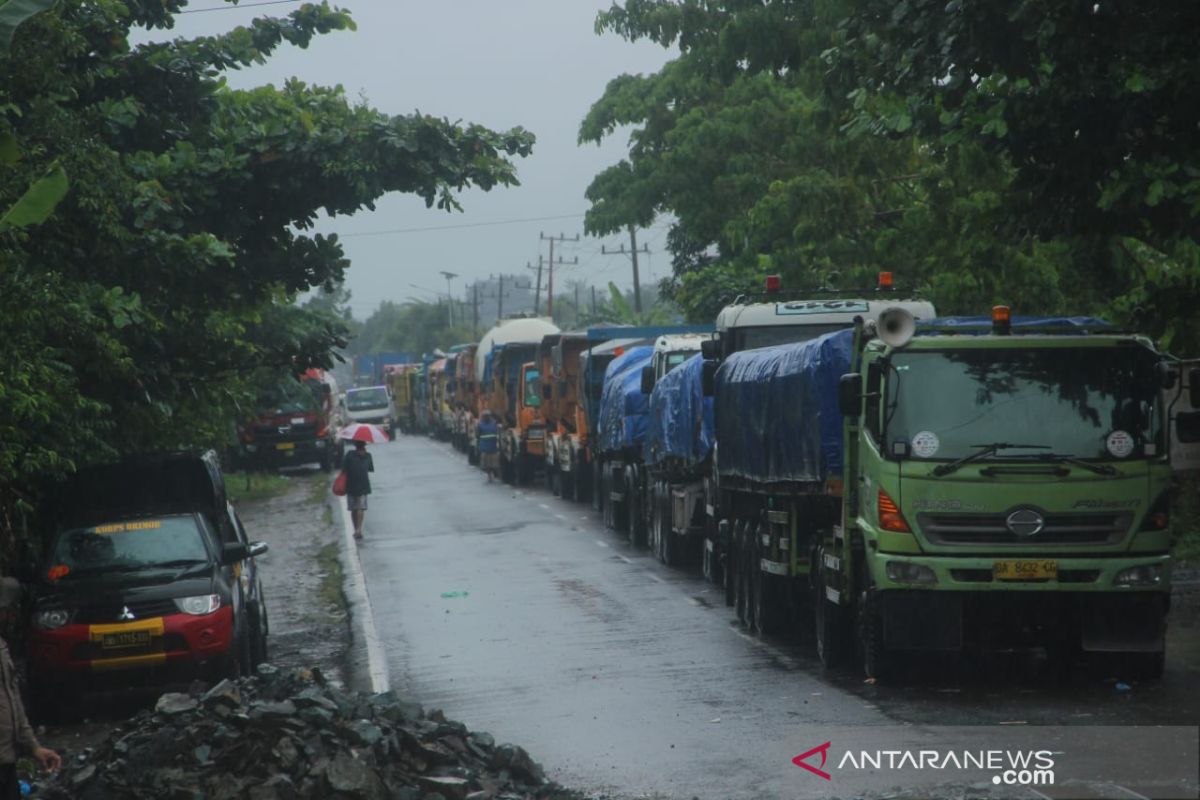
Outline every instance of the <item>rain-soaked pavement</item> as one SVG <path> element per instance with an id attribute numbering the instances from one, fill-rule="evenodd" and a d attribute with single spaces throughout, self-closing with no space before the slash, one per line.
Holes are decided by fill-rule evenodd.
<path id="1" fill-rule="evenodd" d="M 486 480 L 449 446 L 412 436 L 372 448 L 376 467 L 360 560 L 394 686 L 476 728 L 525 746 L 561 783 L 623 797 L 719 798 L 909 795 L 894 773 L 867 769 L 829 781 L 792 764 L 793 757 L 829 741 L 871 750 L 918 742 L 926 734 L 942 745 L 991 747 L 1018 726 L 1190 726 L 1165 732 L 1191 753 L 1200 717 L 1200 626 L 1196 598 L 1178 597 L 1173 611 L 1167 676 L 1159 683 L 1122 682 L 1102 668 L 1079 669 L 1067 679 L 1049 674 L 1031 654 L 1000 654 L 965 662 L 920 664 L 900 686 L 869 686 L 855 670 L 829 674 L 799 637 L 758 638 L 741 631 L 718 590 L 693 571 L 669 570 L 604 527 L 589 507 L 557 499 L 538 486 L 516 489 Z M 926 796 L 1101 797 L 1167 796 L 1128 782 L 1119 787 L 1061 786 L 1000 791 L 985 783 L 955 787 L 950 777 L 924 776 L 942 784 Z M 1111 756 L 1111 743 L 1092 748 L 1096 764 Z M 954 733 L 930 726 L 990 726 Z M 1071 731 L 1057 745 L 1078 739 Z M 805 762 L 819 765 L 819 752 Z"/>

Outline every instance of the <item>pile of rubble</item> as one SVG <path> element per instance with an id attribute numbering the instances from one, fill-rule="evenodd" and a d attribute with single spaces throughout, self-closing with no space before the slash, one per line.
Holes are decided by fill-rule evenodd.
<path id="1" fill-rule="evenodd" d="M 318 670 L 281 671 L 264 664 L 254 677 L 222 682 L 204 692 L 162 695 L 153 711 L 145 710 L 118 729 L 99 747 L 74 757 L 40 796 L 57 800 L 166 799 L 249 800 L 307 800 L 311 798 L 352 798 L 366 800 L 581 800 L 582 795 L 546 781 L 542 768 L 520 747 L 496 744 L 490 734 L 469 732 L 465 726 L 390 693 L 370 695 L 329 686 Z"/>

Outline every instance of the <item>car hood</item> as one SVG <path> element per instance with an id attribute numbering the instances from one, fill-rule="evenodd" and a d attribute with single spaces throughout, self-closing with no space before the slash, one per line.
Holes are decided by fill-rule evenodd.
<path id="1" fill-rule="evenodd" d="M 151 573 L 118 573 L 40 584 L 35 603 L 38 608 L 55 607 L 101 606 L 110 604 L 152 601 L 215 593 L 216 581 L 211 567 L 200 567 L 190 570 L 174 570 Z"/>

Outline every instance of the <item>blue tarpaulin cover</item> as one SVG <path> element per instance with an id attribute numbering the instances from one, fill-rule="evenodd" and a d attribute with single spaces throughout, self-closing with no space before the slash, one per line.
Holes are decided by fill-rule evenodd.
<path id="1" fill-rule="evenodd" d="M 838 387 L 841 376 L 849 371 L 854 332 L 849 328 L 803 342 L 736 353 L 730 356 L 717 371 L 715 388 L 716 426 L 719 448 L 717 459 L 719 474 L 763 482 L 820 482 L 841 472 L 843 461 L 842 418 L 838 408 Z"/>
<path id="2" fill-rule="evenodd" d="M 1081 332 L 1109 329 L 1115 327 L 1110 323 L 1101 319 L 1092 317 L 1012 317 L 1011 329 L 1032 328 L 1060 329 L 1067 334 L 1074 328 Z M 943 317 L 917 322 L 917 335 L 936 334 L 937 330 L 928 330 L 932 328 L 956 328 L 973 329 L 980 334 L 991 333 L 992 321 L 990 317 L 978 316 L 969 317 Z M 964 329 L 963 334 L 973 332 Z"/>
<path id="3" fill-rule="evenodd" d="M 637 346 L 630 349 L 612 361 L 606 369 L 600 411 L 599 428 L 600 452 L 608 453 L 631 447 L 640 447 L 645 438 L 647 398 L 641 391 L 641 369 L 650 363 L 653 350 L 652 346 Z"/>
<path id="4" fill-rule="evenodd" d="M 686 467 L 695 467 L 705 461 L 711 452 L 715 437 L 715 428 L 713 398 L 704 396 L 702 388 L 703 356 L 697 354 L 665 375 L 656 385 L 649 400 L 644 458 L 647 463 L 654 464 L 669 458 L 679 458 Z"/>

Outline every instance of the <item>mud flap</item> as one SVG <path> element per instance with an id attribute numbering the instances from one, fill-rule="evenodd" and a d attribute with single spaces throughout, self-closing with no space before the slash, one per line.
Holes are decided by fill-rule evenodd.
<path id="1" fill-rule="evenodd" d="M 882 620 L 884 646 L 889 650 L 931 650 L 954 651 L 961 649 L 963 642 L 963 605 L 960 593 L 924 591 L 901 591 L 877 592 L 876 603 Z"/>
<path id="2" fill-rule="evenodd" d="M 1158 593 L 1119 595 L 1100 595 L 1090 599 L 1081 606 L 1081 646 L 1083 650 L 1093 652 L 1161 652 L 1165 646 L 1165 628 L 1168 599 L 1166 595 Z"/>

